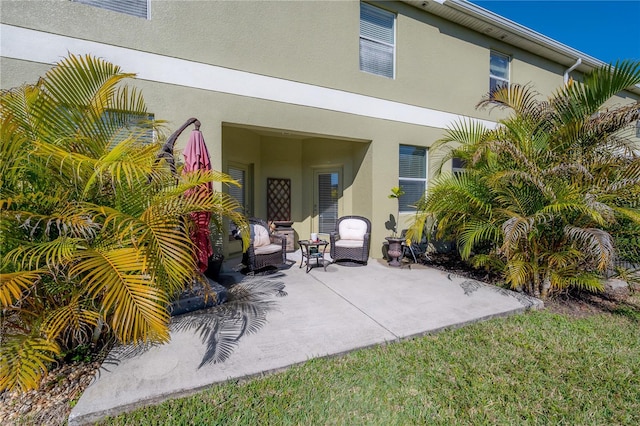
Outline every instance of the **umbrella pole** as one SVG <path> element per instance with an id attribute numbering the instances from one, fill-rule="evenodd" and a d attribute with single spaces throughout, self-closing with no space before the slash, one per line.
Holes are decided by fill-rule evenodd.
<path id="1" fill-rule="evenodd" d="M 201 124 L 198 118 L 190 118 L 179 128 L 170 136 L 164 144 L 156 159 L 156 164 L 163 158 L 165 158 L 169 164 L 171 170 L 173 175 L 177 174 L 173 153 L 175 142 L 179 136 L 186 128 L 192 124 L 196 125 L 195 126 L 195 130 L 199 130 Z M 151 177 L 148 179 L 151 180 Z"/>

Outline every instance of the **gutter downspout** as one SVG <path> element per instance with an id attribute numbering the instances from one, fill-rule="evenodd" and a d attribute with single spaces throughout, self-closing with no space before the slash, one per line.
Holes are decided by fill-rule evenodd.
<path id="1" fill-rule="evenodd" d="M 564 83 L 565 85 L 568 83 L 569 79 L 569 73 L 573 71 L 575 69 L 582 63 L 582 59 L 580 58 L 578 58 L 574 65 L 573 65 L 565 71 L 564 76 Z"/>

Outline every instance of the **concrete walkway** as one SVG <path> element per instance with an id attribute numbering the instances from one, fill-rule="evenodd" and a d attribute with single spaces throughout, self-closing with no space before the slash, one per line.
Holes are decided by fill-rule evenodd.
<path id="1" fill-rule="evenodd" d="M 308 273 L 299 268 L 300 256 L 297 252 L 288 254 L 288 259 L 298 262 L 279 273 L 261 277 L 247 277 L 241 285 L 247 288 L 245 303 L 231 302 L 208 310 L 176 317 L 169 344 L 129 352 L 113 351 L 103 366 L 97 379 L 87 388 L 69 417 L 69 425 L 83 424 L 167 399 L 191 394 L 212 384 L 277 371 L 313 358 L 340 354 L 360 348 L 392 342 L 474 322 L 542 307 L 542 301 L 419 265 L 401 269 L 388 267 L 384 261 L 371 259 L 367 266 L 354 267 L 331 264 L 326 268 L 314 268 Z M 255 332 L 242 332 L 244 324 L 254 328 Z M 285 295 L 276 293 L 284 284 Z"/>

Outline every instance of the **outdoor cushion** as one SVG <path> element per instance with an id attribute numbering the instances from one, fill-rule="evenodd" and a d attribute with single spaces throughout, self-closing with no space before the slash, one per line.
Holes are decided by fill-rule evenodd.
<path id="1" fill-rule="evenodd" d="M 268 230 L 264 227 L 260 225 L 254 225 L 253 229 L 254 231 L 254 238 L 253 242 L 254 248 L 257 248 L 265 246 L 272 244 L 271 243 Z M 256 252 L 257 254 L 257 249 Z"/>
<path id="2" fill-rule="evenodd" d="M 257 255 L 263 255 L 275 253 L 281 251 L 282 251 L 282 245 L 280 244 L 269 244 L 258 247 L 254 247 L 254 253 Z"/>
<path id="3" fill-rule="evenodd" d="M 360 241 L 364 239 L 364 235 L 366 234 L 367 230 L 367 225 L 364 221 L 357 219 L 347 219 L 340 221 L 338 233 L 339 231 L 340 240 L 356 240 Z"/>
<path id="4" fill-rule="evenodd" d="M 335 242 L 335 246 L 337 247 L 348 248 L 359 248 L 363 247 L 364 241 L 362 240 L 356 240 L 340 239 Z"/>

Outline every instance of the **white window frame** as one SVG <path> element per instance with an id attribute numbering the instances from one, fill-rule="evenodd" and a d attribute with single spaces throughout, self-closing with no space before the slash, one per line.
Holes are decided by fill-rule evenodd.
<path id="1" fill-rule="evenodd" d="M 511 61 L 511 57 L 503 53 L 497 51 L 491 50 L 490 53 L 489 76 L 490 76 L 489 81 L 489 88 L 491 92 L 493 86 L 492 82 L 496 80 L 496 85 L 505 83 L 508 87 L 510 83 Z M 491 60 L 494 56 L 499 57 L 505 59 L 507 64 L 507 68 L 506 72 L 507 76 L 506 78 L 498 76 L 493 74 L 491 70 Z"/>
<path id="2" fill-rule="evenodd" d="M 399 178 L 398 179 L 399 185 L 402 189 L 403 185 L 403 182 L 424 182 L 424 191 L 423 195 L 426 194 L 428 187 L 428 178 L 429 174 L 428 165 L 428 148 L 419 146 L 408 145 L 400 144 L 398 150 L 399 156 L 401 151 L 403 147 L 406 147 L 414 149 L 419 149 L 424 151 L 424 177 L 417 178 L 415 177 L 404 177 L 401 175 L 400 164 L 398 171 Z M 398 199 L 399 207 L 399 213 L 413 213 L 417 210 L 414 208 L 407 208 L 406 203 L 402 203 Z"/>
<path id="3" fill-rule="evenodd" d="M 150 20 L 152 16 L 150 12 L 151 8 L 150 0 L 73 0 L 72 1 L 108 10 Z M 144 12 L 142 13 L 140 6 L 145 3 Z M 130 4 L 133 1 L 137 4 Z"/>
<path id="4" fill-rule="evenodd" d="M 361 1 L 360 6 L 360 21 L 359 44 L 363 40 L 373 43 L 389 47 L 392 49 L 391 75 L 390 75 L 370 69 L 364 69 L 361 60 L 359 66 L 360 71 L 375 75 L 395 79 L 396 71 L 396 14 L 373 5 Z M 391 17 L 393 20 L 393 43 L 389 43 L 380 39 L 362 34 L 362 10 L 367 9 L 371 12 L 379 14 L 383 16 Z M 359 47 L 359 55 L 362 56 L 362 49 Z"/>

